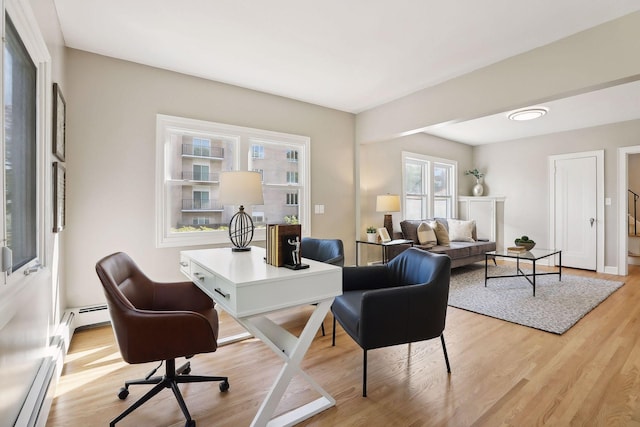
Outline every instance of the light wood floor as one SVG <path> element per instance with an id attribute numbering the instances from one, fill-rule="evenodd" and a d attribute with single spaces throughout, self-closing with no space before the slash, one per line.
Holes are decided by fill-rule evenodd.
<path id="1" fill-rule="evenodd" d="M 337 400 L 337 405 L 300 424 L 307 426 L 537 426 L 640 426 L 640 267 L 632 266 L 628 277 L 610 276 L 566 269 L 566 273 L 622 280 L 627 283 L 563 335 L 559 336 L 449 307 L 445 336 L 453 373 L 447 374 L 439 340 L 369 351 L 368 398 L 361 397 L 362 351 L 338 326 L 337 346 L 331 347 L 330 314 L 325 322 L 328 334 L 316 338 L 303 363 L 303 368 Z M 127 365 L 121 360 L 110 326 L 75 332 L 49 417 L 47 427 L 105 425 L 147 390 L 147 386 L 131 386 L 128 400 L 122 402 L 115 396 L 125 379 L 143 377 L 155 364 Z M 261 341 L 252 339 L 220 348 L 214 353 L 195 356 L 192 360 L 193 374 L 229 375 L 231 387 L 228 393 L 220 393 L 217 384 L 192 384 L 180 386 L 188 407 L 198 426 L 248 426 L 283 364 Z M 183 426 L 185 422 L 171 391 L 165 390 L 121 422 L 118 426 Z M 278 410 L 283 411 L 318 396 L 308 391 L 302 381 L 294 380 Z M 311 311 L 309 306 L 280 314 L 277 320 L 293 331 L 299 331 Z M 230 336 L 240 328 L 229 317 L 221 315 L 221 331 Z"/>

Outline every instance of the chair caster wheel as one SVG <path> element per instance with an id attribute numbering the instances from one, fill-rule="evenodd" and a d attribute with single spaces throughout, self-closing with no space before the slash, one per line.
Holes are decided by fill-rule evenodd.
<path id="1" fill-rule="evenodd" d="M 180 373 L 183 375 L 189 375 L 191 371 L 191 368 L 189 367 L 187 368 Z"/>
<path id="2" fill-rule="evenodd" d="M 221 392 L 225 392 L 229 390 L 230 386 L 228 381 L 224 381 L 219 384 L 219 388 Z"/>
<path id="3" fill-rule="evenodd" d="M 120 400 L 123 400 L 127 398 L 129 394 L 128 388 L 122 387 L 118 393 L 118 395 L 117 395 Z"/>
<path id="4" fill-rule="evenodd" d="M 193 420 L 187 420 L 185 424 L 185 427 L 195 427 L 196 425 L 196 424 L 195 420 L 191 419 Z"/>

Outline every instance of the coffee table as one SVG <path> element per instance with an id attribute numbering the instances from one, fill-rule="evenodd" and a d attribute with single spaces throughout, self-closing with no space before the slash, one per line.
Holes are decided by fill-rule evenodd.
<path id="1" fill-rule="evenodd" d="M 562 251 L 554 249 L 534 249 L 524 252 L 513 252 L 505 250 L 501 251 L 492 251 L 485 253 L 485 286 L 486 288 L 488 279 L 507 277 L 523 277 L 533 286 L 533 295 L 535 298 L 536 286 L 536 276 L 557 274 L 561 282 L 562 264 Z M 498 257 L 516 259 L 516 274 L 512 275 L 508 275 L 490 276 L 488 272 L 488 262 L 490 258 L 494 260 Z M 542 259 L 555 256 L 558 255 L 558 271 L 548 272 L 542 272 L 536 271 L 536 262 Z M 525 273 L 520 267 L 520 260 L 524 260 L 531 261 L 532 265 L 532 273 Z"/>

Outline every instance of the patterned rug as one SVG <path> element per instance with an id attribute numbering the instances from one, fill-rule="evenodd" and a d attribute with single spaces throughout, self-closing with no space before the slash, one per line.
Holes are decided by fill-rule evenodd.
<path id="1" fill-rule="evenodd" d="M 596 279 L 562 274 L 562 281 L 558 281 L 558 275 L 537 276 L 536 281 L 536 296 L 532 296 L 532 287 L 527 280 L 521 277 L 489 279 L 485 289 L 484 284 L 484 265 L 478 263 L 452 270 L 450 286 L 449 305 L 455 307 L 526 326 L 557 334 L 562 334 L 624 284 L 624 282 Z M 515 266 L 500 265 L 496 266 L 489 264 L 489 275 L 515 274 Z"/>

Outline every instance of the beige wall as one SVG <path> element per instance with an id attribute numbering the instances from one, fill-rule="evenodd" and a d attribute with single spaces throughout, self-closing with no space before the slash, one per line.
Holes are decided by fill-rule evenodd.
<path id="1" fill-rule="evenodd" d="M 361 194 L 362 211 L 360 233 L 364 239 L 366 226 L 382 227 L 383 217 L 382 213 L 375 212 L 376 195 L 389 193 L 402 194 L 402 170 L 401 157 L 403 151 L 415 153 L 457 161 L 460 174 L 458 178 L 461 185 L 461 194 L 470 194 L 471 186 L 467 189 L 467 181 L 464 177 L 462 171 L 471 167 L 473 147 L 467 145 L 424 134 L 417 134 L 388 141 L 362 145 L 360 160 Z M 399 231 L 399 223 L 401 219 L 401 213 L 393 213 L 394 231 Z"/>
<path id="2" fill-rule="evenodd" d="M 354 156 L 354 115 L 280 97 L 75 50 L 69 49 L 67 57 L 68 153 L 68 223 L 66 231 L 67 307 L 75 307 L 99 303 L 105 300 L 93 266 L 100 258 L 116 251 L 127 251 L 150 276 L 160 280 L 182 280 L 177 267 L 179 248 L 155 249 L 155 122 L 158 113 L 309 136 L 311 140 L 311 204 L 325 204 L 325 215 L 312 214 L 312 235 L 316 237 L 335 237 L 345 241 L 348 263 L 353 259 L 353 231 L 355 227 Z"/>

